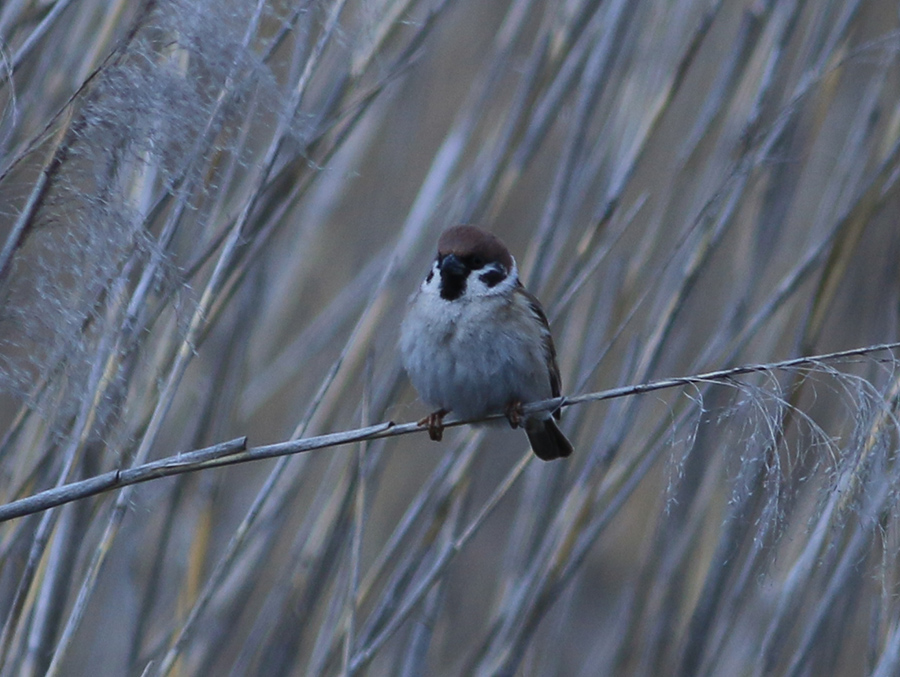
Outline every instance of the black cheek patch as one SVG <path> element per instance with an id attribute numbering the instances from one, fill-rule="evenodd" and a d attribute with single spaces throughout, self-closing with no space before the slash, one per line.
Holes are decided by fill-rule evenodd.
<path id="1" fill-rule="evenodd" d="M 495 269 L 492 269 L 480 275 L 480 280 L 491 289 L 502 281 L 506 276 L 504 273 Z"/>
<path id="2" fill-rule="evenodd" d="M 434 274 L 434 269 L 430 270 L 426 278 L 426 284 L 431 282 L 433 278 Z"/>

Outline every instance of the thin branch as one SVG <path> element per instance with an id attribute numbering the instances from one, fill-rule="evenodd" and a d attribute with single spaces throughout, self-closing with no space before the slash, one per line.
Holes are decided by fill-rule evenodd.
<path id="1" fill-rule="evenodd" d="M 123 470 L 115 470 L 97 476 L 44 491 L 0 506 L 0 522 L 32 514 L 95 495 L 160 478 L 207 469 L 296 454 L 362 441 L 404 435 L 425 430 L 417 423 L 396 424 L 390 421 L 357 429 L 255 447 L 247 448 L 247 437 L 242 437 L 202 449 L 185 452 Z M 567 397 L 553 398 L 528 404 L 523 407 L 524 415 L 554 410 L 573 405 L 619 398 L 688 385 L 727 381 L 742 375 L 803 367 L 814 367 L 824 362 L 900 349 L 900 342 L 893 342 L 770 363 L 746 365 L 689 376 L 670 378 Z M 503 414 L 494 414 L 483 418 L 445 421 L 445 427 L 454 427 L 503 418 Z"/>

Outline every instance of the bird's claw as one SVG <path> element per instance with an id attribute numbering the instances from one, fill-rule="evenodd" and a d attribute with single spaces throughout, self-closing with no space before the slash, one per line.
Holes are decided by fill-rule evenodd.
<path id="1" fill-rule="evenodd" d="M 510 425 L 513 429 L 517 428 L 521 425 L 524 415 L 521 401 L 513 401 L 508 406 L 505 413 Z"/>
<path id="2" fill-rule="evenodd" d="M 434 441 L 441 441 L 444 428 L 443 418 L 448 412 L 443 409 L 439 409 L 420 420 L 417 424 L 421 427 L 427 427 L 430 439 Z"/>

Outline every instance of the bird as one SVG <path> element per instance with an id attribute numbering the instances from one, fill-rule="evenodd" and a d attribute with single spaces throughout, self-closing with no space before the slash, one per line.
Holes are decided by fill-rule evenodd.
<path id="1" fill-rule="evenodd" d="M 451 412 L 459 418 L 482 418 L 492 414 L 505 414 L 512 428 L 523 427 L 535 455 L 546 462 L 572 455 L 573 446 L 559 428 L 560 410 L 523 414 L 523 404 L 560 396 L 561 383 L 556 353 L 546 315 L 538 299 L 525 289 L 519 278 L 516 260 L 498 237 L 474 225 L 458 225 L 445 230 L 439 238 L 437 254 L 422 284 L 411 297 L 400 330 L 400 351 L 404 368 L 421 399 L 436 410 L 418 423 L 427 429 L 432 440 L 441 440 L 444 416 Z"/>

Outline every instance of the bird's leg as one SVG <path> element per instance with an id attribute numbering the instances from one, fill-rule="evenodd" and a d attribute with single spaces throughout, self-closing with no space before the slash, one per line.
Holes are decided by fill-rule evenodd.
<path id="1" fill-rule="evenodd" d="M 430 439 L 434 441 L 440 441 L 444 430 L 443 417 L 449 412 L 444 409 L 440 409 L 419 420 L 417 424 L 421 427 L 427 427 Z"/>
<path id="2" fill-rule="evenodd" d="M 524 415 L 521 402 L 517 400 L 513 400 L 507 407 L 505 414 L 510 424 L 513 429 L 517 428 L 521 425 Z"/>

